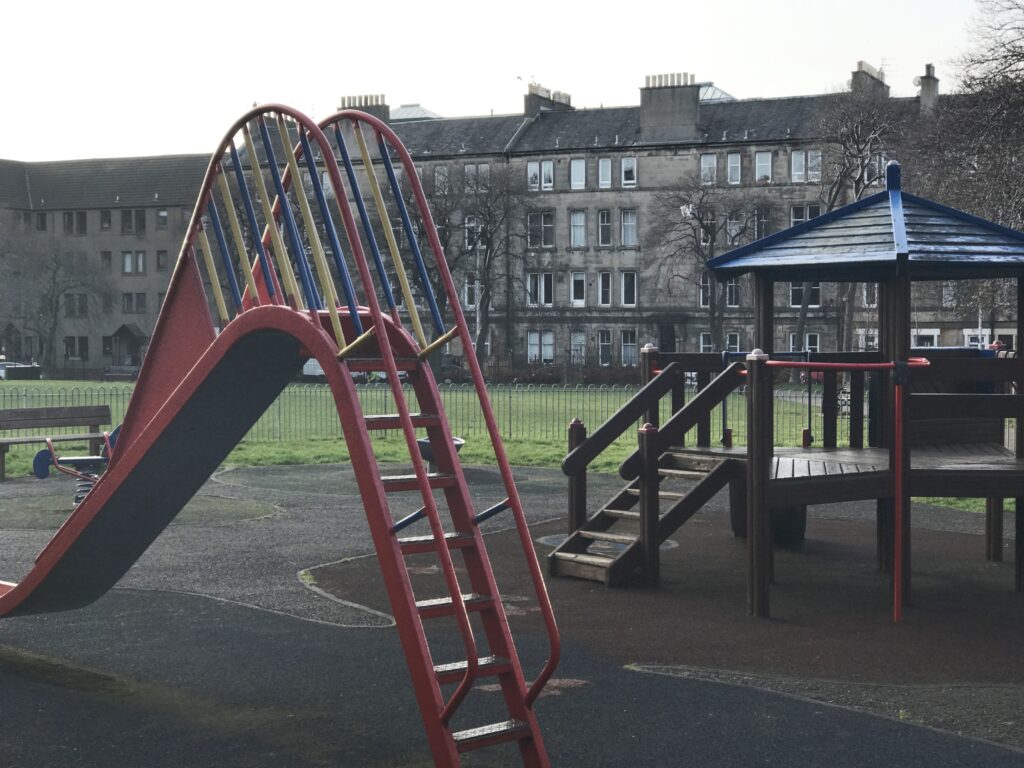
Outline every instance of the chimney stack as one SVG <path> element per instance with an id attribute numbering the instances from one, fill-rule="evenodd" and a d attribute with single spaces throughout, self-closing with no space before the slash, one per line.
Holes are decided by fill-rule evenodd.
<path id="1" fill-rule="evenodd" d="M 340 101 L 339 110 L 355 109 L 369 114 L 385 122 L 390 122 L 390 107 L 386 102 L 384 94 L 374 94 L 370 95 L 362 95 L 342 97 Z"/>
<path id="2" fill-rule="evenodd" d="M 529 83 L 528 91 L 524 98 L 524 116 L 533 117 L 542 111 L 565 111 L 572 110 L 571 95 L 560 91 L 553 92 L 537 83 Z"/>
<path id="3" fill-rule="evenodd" d="M 876 98 L 889 98 L 890 88 L 886 83 L 884 73 L 863 61 L 858 61 L 857 68 L 852 74 L 850 85 L 853 93 Z"/>
<path id="4" fill-rule="evenodd" d="M 935 74 L 933 64 L 930 63 L 925 66 L 925 75 L 914 79 L 920 87 L 920 110 L 924 113 L 930 113 L 936 106 L 938 101 L 939 89 L 939 81 Z"/>
<path id="5" fill-rule="evenodd" d="M 641 92 L 640 126 L 642 139 L 646 142 L 693 141 L 698 139 L 702 133 L 698 129 L 700 114 L 700 91 L 703 84 L 697 84 L 695 74 L 685 72 L 647 76 Z"/>

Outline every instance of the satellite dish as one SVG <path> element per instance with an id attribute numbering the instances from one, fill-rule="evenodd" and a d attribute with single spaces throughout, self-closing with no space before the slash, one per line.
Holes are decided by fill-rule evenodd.
<path id="1" fill-rule="evenodd" d="M 913 80 L 913 85 L 918 86 L 918 88 L 921 84 L 921 76 L 916 76 Z"/>

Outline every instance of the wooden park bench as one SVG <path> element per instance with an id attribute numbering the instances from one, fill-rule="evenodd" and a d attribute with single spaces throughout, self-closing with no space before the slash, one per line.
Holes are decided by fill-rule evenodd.
<path id="1" fill-rule="evenodd" d="M 74 434 L 38 434 L 22 436 L 0 436 L 0 483 L 6 479 L 5 470 L 6 455 L 12 445 L 43 443 L 49 438 L 55 441 L 89 441 L 91 454 L 99 454 L 103 440 L 102 426 L 111 425 L 111 414 L 109 405 L 91 405 L 0 410 L 0 435 L 14 430 L 47 430 L 56 428 L 85 427 L 88 431 L 81 431 Z"/>

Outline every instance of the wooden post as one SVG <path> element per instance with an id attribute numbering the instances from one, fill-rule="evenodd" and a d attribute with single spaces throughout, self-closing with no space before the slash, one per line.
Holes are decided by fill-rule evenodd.
<path id="1" fill-rule="evenodd" d="M 577 474 L 569 477 L 568 498 L 568 532 L 570 536 L 582 527 L 586 521 L 587 511 L 587 494 L 586 489 L 587 483 L 586 470 L 585 468 Z M 568 426 L 568 451 L 571 452 L 585 441 L 587 434 L 586 427 L 580 419 L 574 418 Z"/>
<path id="2" fill-rule="evenodd" d="M 1016 498 L 1014 522 L 1015 530 L 1014 564 L 1015 572 L 1015 589 L 1019 592 L 1024 591 L 1024 498 Z M 1017 283 L 1017 305 L 1015 351 L 1018 358 L 1022 357 L 1024 341 L 1024 279 L 1018 278 Z M 1024 419 L 1018 417 L 1015 421 L 1015 455 L 1018 460 L 1024 458 Z M 1016 384 L 1016 391 L 1024 394 L 1024 381 L 1018 380 Z"/>
<path id="3" fill-rule="evenodd" d="M 826 370 L 823 375 L 822 402 L 823 426 L 822 447 L 827 448 L 837 448 L 838 422 L 838 378 L 836 370 Z"/>
<path id="4" fill-rule="evenodd" d="M 658 366 L 658 349 L 651 344 L 646 344 L 641 351 L 642 385 L 645 385 L 656 376 L 652 370 Z M 645 422 L 652 424 L 656 429 L 660 424 L 660 401 L 655 401 L 645 415 Z"/>
<path id="5" fill-rule="evenodd" d="M 1003 562 L 1003 522 L 1004 502 L 1003 498 L 986 498 L 986 557 L 988 561 L 997 562 Z"/>
<path id="6" fill-rule="evenodd" d="M 657 438 L 658 430 L 654 425 L 647 423 L 639 431 L 638 442 L 643 467 L 639 478 L 640 536 L 642 555 L 642 570 L 646 583 L 651 586 L 657 586 L 660 581 L 660 571 L 658 531 L 660 515 Z"/>
<path id="7" fill-rule="evenodd" d="M 849 412 L 850 448 L 862 449 L 864 445 L 864 374 L 863 370 L 851 371 L 850 380 L 850 408 Z"/>
<path id="8" fill-rule="evenodd" d="M 766 365 L 769 356 L 756 348 L 746 359 L 747 370 L 748 416 L 747 483 L 748 613 L 758 617 L 768 617 L 771 573 L 771 524 L 768 500 L 768 488 L 773 457 L 773 393 L 771 368 Z"/>

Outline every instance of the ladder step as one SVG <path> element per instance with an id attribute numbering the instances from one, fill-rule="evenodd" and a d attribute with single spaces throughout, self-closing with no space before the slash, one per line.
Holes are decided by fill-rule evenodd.
<path id="1" fill-rule="evenodd" d="M 509 720 L 452 733 L 458 752 L 465 752 L 507 742 L 520 740 L 532 737 L 527 723 L 516 720 Z"/>
<path id="2" fill-rule="evenodd" d="M 681 499 L 686 497 L 686 493 L 659 491 L 658 497 L 662 499 Z M 624 491 L 630 495 L 636 496 L 640 496 L 640 489 L 636 488 L 629 488 Z"/>
<path id="3" fill-rule="evenodd" d="M 604 568 L 610 566 L 615 558 L 600 555 L 584 553 L 554 552 L 553 557 L 559 560 L 582 563 L 587 565 Z"/>
<path id="4" fill-rule="evenodd" d="M 611 533 L 604 531 L 592 531 L 580 529 L 576 532 L 580 537 L 598 541 L 604 541 L 623 544 L 632 544 L 637 540 L 637 536 L 628 534 Z"/>
<path id="5" fill-rule="evenodd" d="M 390 492 L 412 491 L 419 490 L 420 486 L 416 474 L 408 475 L 385 476 L 381 478 L 385 491 Z M 430 489 L 453 487 L 456 483 L 456 476 L 451 474 L 429 473 L 426 476 Z"/>
<path id="6" fill-rule="evenodd" d="M 396 414 L 384 414 L 382 415 L 373 415 L 365 417 L 366 429 L 371 430 L 396 430 L 402 427 L 400 415 Z M 411 414 L 412 425 L 416 428 L 440 427 L 440 419 L 437 414 Z"/>
<path id="7" fill-rule="evenodd" d="M 601 510 L 602 513 L 611 517 L 622 519 L 639 520 L 641 516 L 638 510 L 621 510 L 606 508 Z"/>
<path id="8" fill-rule="evenodd" d="M 455 609 L 452 597 L 439 598 L 417 601 L 416 606 L 422 619 L 425 619 L 454 615 Z M 492 597 L 474 593 L 462 595 L 467 612 L 481 611 L 494 605 Z"/>
<path id="9" fill-rule="evenodd" d="M 700 470 L 679 469 L 662 467 L 658 470 L 660 474 L 674 477 L 695 479 L 700 480 L 706 478 L 708 473 Z"/>
<path id="10" fill-rule="evenodd" d="M 400 548 L 404 555 L 426 553 L 432 553 L 437 550 L 436 541 L 432 535 L 425 535 L 399 539 Z M 445 533 L 445 541 L 450 549 L 472 548 L 475 544 L 475 538 L 473 534 L 465 533 Z"/>
<path id="11" fill-rule="evenodd" d="M 386 368 L 384 361 L 379 357 L 352 357 L 345 361 L 350 371 L 355 372 L 383 372 Z M 394 357 L 396 367 L 399 372 L 409 372 L 417 370 L 420 362 L 418 358 L 414 357 Z"/>
<path id="12" fill-rule="evenodd" d="M 491 655 L 478 658 L 478 675 L 485 676 L 497 676 L 512 670 L 511 664 L 508 659 Z M 446 684 L 460 682 L 464 675 L 468 664 L 465 660 L 448 664 L 436 665 L 434 669 L 440 684 Z"/>

